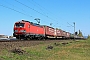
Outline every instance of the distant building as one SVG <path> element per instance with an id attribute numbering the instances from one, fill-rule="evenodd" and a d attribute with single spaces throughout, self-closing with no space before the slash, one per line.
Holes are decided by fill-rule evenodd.
<path id="1" fill-rule="evenodd" d="M 9 36 L 8 38 L 15 38 L 13 36 Z"/>
<path id="2" fill-rule="evenodd" d="M 8 36 L 6 35 L 0 34 L 0 38 L 8 38 Z"/>

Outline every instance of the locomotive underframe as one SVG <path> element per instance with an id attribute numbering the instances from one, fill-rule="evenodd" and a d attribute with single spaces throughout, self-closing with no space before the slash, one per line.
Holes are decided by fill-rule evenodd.
<path id="1" fill-rule="evenodd" d="M 45 35 L 39 34 L 30 34 L 32 33 L 28 34 L 23 33 L 25 34 L 17 34 L 13 33 L 13 36 L 17 38 L 18 39 L 26 39 L 30 40 L 31 39 L 38 39 L 38 40 L 46 38 L 45 37 Z"/>

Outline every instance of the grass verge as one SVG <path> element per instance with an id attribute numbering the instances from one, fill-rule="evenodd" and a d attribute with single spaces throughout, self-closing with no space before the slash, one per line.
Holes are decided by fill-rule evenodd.
<path id="1" fill-rule="evenodd" d="M 0 60 L 90 60 L 90 39 L 86 39 L 88 40 L 78 40 L 70 42 L 67 43 L 69 44 L 63 44 L 60 42 L 57 43 L 43 44 L 42 43 L 38 45 L 29 47 L 22 47 L 21 49 L 25 50 L 27 52 L 25 53 L 20 55 L 15 53 L 13 53 L 4 49 L 0 55 Z M 54 48 L 50 49 L 45 49 L 49 46 L 52 46 Z"/>

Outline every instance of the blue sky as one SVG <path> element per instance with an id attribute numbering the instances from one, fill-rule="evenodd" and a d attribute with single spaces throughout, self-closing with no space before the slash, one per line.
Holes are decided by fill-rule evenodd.
<path id="1" fill-rule="evenodd" d="M 45 25 L 50 25 L 50 23 L 52 23 L 52 27 L 59 28 L 63 30 L 68 31 L 72 33 L 74 32 L 74 28 L 69 25 L 74 25 L 73 23 L 74 21 L 76 25 L 75 26 L 76 28 L 75 29 L 76 31 L 81 30 L 83 34 L 83 35 L 87 35 L 90 34 L 90 30 L 89 26 L 90 20 L 90 0 L 17 0 L 19 1 L 15 0 L 0 0 L 0 34 L 11 35 L 13 34 L 13 29 L 14 23 L 22 19 L 23 19 L 33 22 L 37 22 L 33 19 L 38 18 L 40 18 L 40 24 Z"/>

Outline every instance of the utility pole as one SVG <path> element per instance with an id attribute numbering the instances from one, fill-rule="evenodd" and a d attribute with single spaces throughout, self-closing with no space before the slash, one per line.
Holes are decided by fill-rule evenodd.
<path id="1" fill-rule="evenodd" d="M 73 22 L 74 26 L 74 41 L 75 39 L 75 22 Z"/>
<path id="2" fill-rule="evenodd" d="M 75 39 L 75 22 L 73 22 L 74 26 L 70 24 L 67 22 L 70 26 L 74 27 L 74 41 Z"/>
<path id="3" fill-rule="evenodd" d="M 33 19 L 35 20 L 39 23 L 37 24 L 40 24 L 40 19 L 38 18 Z"/>

